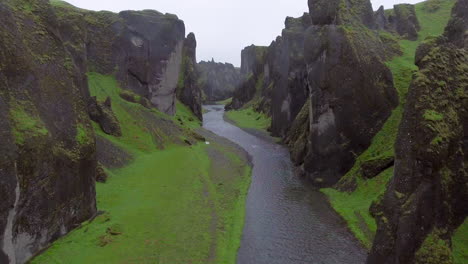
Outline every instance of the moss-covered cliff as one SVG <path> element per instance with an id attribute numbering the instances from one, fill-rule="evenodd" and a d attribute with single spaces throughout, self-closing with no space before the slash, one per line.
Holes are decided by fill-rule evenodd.
<path id="1" fill-rule="evenodd" d="M 415 60 L 419 70 L 413 77 L 410 87 L 405 108 L 396 143 L 395 171 L 384 195 L 372 205 L 371 211 L 377 222 L 378 228 L 368 263 L 465 263 L 468 256 L 454 259 L 452 251 L 454 242 L 452 238 L 457 228 L 463 224 L 468 213 L 465 204 L 468 194 L 467 186 L 468 180 L 468 103 L 467 99 L 468 85 L 468 49 L 466 33 L 468 29 L 468 0 L 458 0 L 454 7 L 452 17 L 443 36 L 427 39 L 417 48 Z"/>
<path id="2" fill-rule="evenodd" d="M 95 175 L 96 163 L 94 131 L 87 112 L 86 95 L 87 87 L 83 85 L 80 69 L 73 62 L 73 56 L 66 48 L 59 32 L 57 17 L 47 1 L 31 1 L 13 0 L 0 2 L 0 92 L 1 134 L 0 191 L 0 240 L 0 263 L 23 263 L 53 240 L 63 235 L 84 221 L 94 216 L 96 212 L 95 189 Z"/>
<path id="3" fill-rule="evenodd" d="M 181 57 L 190 57 L 195 65 L 193 36 L 185 40 L 184 23 L 175 16 L 152 11 L 112 13 L 86 11 L 60 1 L 33 0 L 8 0 L 0 2 L 0 113 L 1 117 L 0 142 L 0 183 L 0 263 L 23 263 L 52 242 L 96 215 L 95 179 L 104 180 L 103 174 L 110 168 L 121 167 L 132 159 L 133 150 L 150 152 L 175 144 L 187 146 L 203 139 L 190 129 L 199 127 L 201 115 L 201 97 L 196 75 L 178 87 L 180 76 L 186 69 Z M 177 97 L 190 107 L 178 102 Z"/>

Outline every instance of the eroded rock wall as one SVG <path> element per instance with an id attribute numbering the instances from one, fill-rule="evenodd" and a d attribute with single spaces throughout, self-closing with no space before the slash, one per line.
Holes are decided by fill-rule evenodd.
<path id="1" fill-rule="evenodd" d="M 0 232 L 0 263 L 24 263 L 32 256 L 51 242 L 92 217 L 96 212 L 95 189 L 95 172 L 96 166 L 94 133 L 86 108 L 86 97 L 79 65 L 73 63 L 74 57 L 67 50 L 59 31 L 56 15 L 46 0 L 26 1 L 0 1 L 0 113 L 1 117 L 0 134 Z"/>
<path id="2" fill-rule="evenodd" d="M 54 8 L 58 15 L 62 34 L 68 36 L 71 42 L 68 46 L 75 51 L 77 55 L 88 62 L 86 70 L 108 75 L 115 75 L 122 87 L 148 99 L 154 107 L 163 112 L 172 115 L 176 112 L 175 102 L 176 98 L 176 92 L 179 82 L 183 57 L 185 37 L 185 24 L 173 14 L 163 14 L 154 10 L 134 11 L 124 11 L 118 14 L 107 12 L 95 12 L 78 9 L 71 6 L 61 5 Z M 190 105 L 191 109 L 199 106 Z"/>
<path id="3" fill-rule="evenodd" d="M 192 32 L 187 37 L 184 42 L 183 55 L 183 59 L 181 67 L 181 73 L 179 78 L 177 96 L 181 101 L 183 103 L 188 106 L 197 117 L 202 121 L 202 110 L 201 106 L 202 96 L 202 92 L 199 80 L 200 74 L 197 68 L 196 55 L 196 50 L 197 44 L 195 36 Z"/>
<path id="4" fill-rule="evenodd" d="M 452 18 L 443 36 L 426 40 L 417 50 L 416 61 L 419 71 L 414 75 L 407 99 L 403 120 L 400 126 L 396 146 L 395 173 L 383 197 L 372 205 L 371 211 L 378 224 L 378 230 L 367 263 L 371 264 L 422 263 L 453 263 L 451 248 L 451 238 L 455 230 L 465 219 L 468 214 L 466 203 L 468 196 L 468 71 L 468 37 L 466 33 L 468 28 L 468 0 L 459 0 L 454 7 Z"/>
<path id="5" fill-rule="evenodd" d="M 234 93 L 232 102 L 226 106 L 226 109 L 238 109 L 254 99 L 260 100 L 260 95 L 262 94 L 263 86 L 263 75 L 265 64 L 265 60 L 267 51 L 267 47 L 251 45 L 251 46 L 244 48 L 241 53 L 241 76 L 242 80 L 240 85 L 237 88 Z"/>
<path id="6" fill-rule="evenodd" d="M 240 69 L 236 68 L 230 63 L 218 63 L 213 61 L 202 61 L 198 64 L 198 68 L 200 72 L 201 78 L 201 83 L 202 89 L 206 97 L 205 100 L 209 102 L 214 102 L 224 100 L 229 98 L 233 96 L 235 90 L 241 81 Z"/>
<path id="7" fill-rule="evenodd" d="M 337 20 L 315 22 L 306 32 L 304 53 L 307 70 L 307 81 L 310 100 L 310 128 L 307 153 L 303 158 L 302 173 L 310 178 L 319 186 L 329 186 L 337 182 L 353 165 L 356 157 L 369 146 L 372 138 L 379 130 L 398 102 L 396 91 L 393 85 L 393 79 L 390 71 L 383 62 L 384 54 L 383 45 L 376 32 L 371 29 L 377 27 L 370 22 L 369 13 L 370 1 L 359 1 L 349 5 L 339 5 L 336 10 L 328 10 L 336 14 Z M 314 15 L 321 6 L 310 4 L 310 10 L 314 22 Z"/>

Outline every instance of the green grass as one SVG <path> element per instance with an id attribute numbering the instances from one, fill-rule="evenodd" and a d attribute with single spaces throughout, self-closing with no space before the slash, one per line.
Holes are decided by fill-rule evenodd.
<path id="1" fill-rule="evenodd" d="M 108 95 L 112 100 L 112 108 L 120 122 L 123 134 L 120 138 L 107 135 L 93 122 L 94 128 L 97 134 L 109 140 L 115 145 L 131 153 L 133 157 L 132 163 L 122 169 L 106 170 L 110 175 L 106 184 L 97 183 L 97 208 L 104 213 L 91 222 L 86 222 L 80 227 L 57 241 L 46 251 L 31 261 L 31 263 L 165 263 L 234 263 L 242 232 L 245 208 L 245 200 L 250 182 L 251 169 L 246 160 L 240 158 L 229 148 L 214 142 L 208 146 L 203 143 L 191 146 L 176 143 L 177 139 L 182 139 L 191 133 L 191 129 L 200 127 L 198 120 L 190 121 L 194 116 L 188 108 L 177 102 L 178 113 L 174 118 L 161 113 L 121 99 L 119 95 L 120 89 L 114 77 L 89 72 L 89 85 L 92 95 L 103 101 Z M 173 123 L 173 127 L 179 126 L 172 135 L 164 135 L 169 131 L 147 126 L 148 119 L 147 114 Z M 160 133 L 160 137 L 164 139 L 164 149 L 157 148 L 152 139 L 151 133 Z M 84 138 L 85 130 L 77 127 L 77 138 Z M 216 160 L 211 159 L 208 150 L 217 150 Z"/>
<path id="2" fill-rule="evenodd" d="M 250 170 L 235 157 L 232 158 L 241 171 L 233 177 L 228 173 L 218 177 L 224 184 L 222 189 L 210 176 L 210 161 L 205 152 L 206 146 L 199 145 L 191 148 L 185 147 L 175 147 L 162 151 L 139 155 L 134 163 L 125 168 L 112 171 L 112 175 L 106 184 L 97 184 L 97 193 L 98 209 L 106 212 L 91 223 L 87 223 L 55 243 L 45 253 L 34 259 L 33 263 L 205 263 L 211 253 L 212 242 L 216 241 L 215 259 L 213 263 L 234 263 L 235 255 L 239 242 L 244 210 L 243 202 L 247 189 Z M 213 230 L 212 223 L 215 213 L 221 219 Z M 111 235 L 109 230 L 117 230 L 121 235 Z"/>
<path id="3" fill-rule="evenodd" d="M 165 119 L 169 121 L 174 121 L 187 129 L 192 128 L 197 128 L 201 126 L 200 122 L 186 106 L 179 102 L 176 103 L 177 114 L 173 117 L 162 113 L 154 109 L 147 109 L 139 104 L 126 101 L 120 97 L 121 88 L 113 76 L 109 76 L 101 75 L 97 73 L 88 73 L 89 87 L 91 95 L 96 96 L 99 101 L 104 101 L 109 96 L 112 101 L 112 109 L 121 125 L 122 131 L 122 137 L 119 139 L 123 144 L 138 150 L 147 152 L 155 149 L 154 135 L 163 142 L 172 142 L 175 135 L 167 135 L 156 126 L 148 123 L 147 116 L 154 115 L 161 119 Z"/>
<path id="4" fill-rule="evenodd" d="M 360 167 L 362 163 L 370 160 L 394 156 L 394 145 L 396 141 L 398 130 L 403 114 L 404 105 L 413 74 L 418 68 L 414 63 L 415 53 L 418 46 L 426 37 L 441 35 L 451 15 L 451 9 L 455 1 L 453 0 L 447 0 L 442 3 L 440 9 L 434 12 L 427 12 L 424 8 L 424 3 L 416 4 L 416 12 L 421 25 L 421 30 L 417 41 L 402 40 L 399 41 L 403 54 L 385 63 L 393 73 L 395 87 L 399 95 L 400 103 L 393 111 L 391 115 L 382 128 L 373 139 L 369 148 L 357 157 L 355 164 L 351 170 L 343 177 L 339 184 L 345 184 L 353 179 L 357 181 L 357 189 L 352 194 L 344 193 L 331 189 L 324 189 L 322 190 L 328 197 L 333 208 L 347 221 L 348 225 L 355 236 L 362 242 L 365 247 L 370 248 L 372 241 L 371 236 L 368 235 L 368 230 L 375 234 L 375 222 L 368 211 L 370 204 L 379 196 L 375 193 L 379 194 L 384 192 L 387 183 L 393 176 L 389 174 L 394 170 L 387 170 L 384 175 L 379 176 L 379 186 L 373 184 L 374 179 L 366 181 L 360 174 Z M 355 211 L 359 213 L 361 217 L 357 217 Z M 357 210 L 349 209 L 354 207 L 358 208 Z M 364 222 L 366 226 L 362 225 Z"/>
<path id="5" fill-rule="evenodd" d="M 376 230 L 376 224 L 369 212 L 369 208 L 372 202 L 385 192 L 386 187 L 386 183 L 390 180 L 393 175 L 393 168 L 389 168 L 373 179 L 368 180 L 358 179 L 358 188 L 353 193 L 341 192 L 332 188 L 322 189 L 321 191 L 329 197 L 330 201 L 334 208 L 346 221 L 350 229 L 356 237 L 366 248 L 370 249 Z"/>
<path id="6" fill-rule="evenodd" d="M 452 250 L 455 264 L 464 264 L 468 263 L 468 223 L 466 219 L 465 219 L 464 223 L 458 228 L 452 238 Z"/>
<path id="7" fill-rule="evenodd" d="M 225 113 L 226 118 L 231 121 L 238 126 L 242 128 L 255 129 L 265 131 L 268 129 L 271 124 L 271 118 L 262 113 L 254 111 L 253 107 L 244 108 L 239 110 L 233 111 L 229 111 Z"/>
<path id="8" fill-rule="evenodd" d="M 216 104 L 221 105 L 227 105 L 231 103 L 233 98 L 232 97 L 221 101 L 216 102 Z"/>

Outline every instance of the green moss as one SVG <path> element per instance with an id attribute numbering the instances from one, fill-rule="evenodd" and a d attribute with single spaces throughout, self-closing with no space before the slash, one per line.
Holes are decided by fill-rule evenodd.
<path id="1" fill-rule="evenodd" d="M 438 231 L 436 230 L 429 234 L 426 238 L 420 248 L 416 253 L 415 258 L 415 264 L 453 264 L 453 259 L 450 248 L 447 242 L 441 239 L 437 233 Z"/>
<path id="2" fill-rule="evenodd" d="M 16 143 L 21 145 L 24 144 L 26 139 L 32 137 L 40 137 L 48 135 L 48 131 L 41 119 L 36 115 L 33 110 L 26 110 L 26 107 L 19 102 L 12 102 L 10 106 L 10 117 L 14 126 L 13 134 L 16 140 Z"/>
<path id="3" fill-rule="evenodd" d="M 352 169 L 342 178 L 338 184 L 339 187 L 349 187 L 353 182 L 357 183 L 356 191 L 349 193 L 342 193 L 336 190 L 330 189 L 323 190 L 330 199 L 331 204 L 336 211 L 342 215 L 355 235 L 365 246 L 370 247 L 372 241 L 368 235 L 366 237 L 363 226 L 359 227 L 362 218 L 366 219 L 367 227 L 372 233 L 375 232 L 375 224 L 368 213 L 369 206 L 378 195 L 361 195 L 372 190 L 376 186 L 371 183 L 375 180 L 366 180 L 361 176 L 360 167 L 362 163 L 370 160 L 394 156 L 394 146 L 397 136 L 409 87 L 414 73 L 418 68 L 414 65 L 415 53 L 419 43 L 427 37 L 433 35 L 441 35 L 451 15 L 451 9 L 456 1 L 448 0 L 442 3 L 440 9 L 434 12 L 428 12 L 424 10 L 423 3 L 416 5 L 416 12 L 421 26 L 421 30 L 417 41 L 402 40 L 398 41 L 401 48 L 402 55 L 394 57 L 385 63 L 393 73 L 394 84 L 399 96 L 400 104 L 397 108 L 393 110 L 392 114 L 383 126 L 373 139 L 368 149 L 358 156 Z M 383 193 L 385 185 L 392 176 L 389 168 L 385 173 L 386 176 L 381 178 L 381 184 L 378 188 L 377 193 Z M 354 207 L 360 208 L 359 217 L 352 211 Z M 393 12 L 393 10 L 386 10 L 386 14 Z M 440 139 L 435 139 L 434 143 L 440 142 Z M 437 130 L 444 129 L 438 126 Z M 436 115 L 436 119 L 441 117 Z"/>
<path id="4" fill-rule="evenodd" d="M 79 123 L 77 126 L 76 133 L 76 141 L 81 145 L 85 145 L 89 144 L 93 141 L 91 133 L 89 131 L 83 124 Z"/>
<path id="5" fill-rule="evenodd" d="M 426 110 L 423 116 L 426 120 L 433 121 L 440 121 L 444 119 L 444 118 L 443 114 L 441 114 L 434 110 Z"/>
<path id="6" fill-rule="evenodd" d="M 453 253 L 454 261 L 455 264 L 464 264 L 468 263 L 468 223 L 466 219 L 465 219 L 464 223 L 456 230 L 452 238 L 452 249 Z"/>
<path id="7" fill-rule="evenodd" d="M 352 232 L 356 237 L 366 248 L 370 249 L 377 228 L 375 221 L 369 213 L 369 209 L 373 201 L 377 200 L 385 191 L 386 185 L 393 175 L 393 168 L 389 168 L 376 177 L 367 181 L 360 178 L 358 178 L 358 187 L 353 193 L 341 192 L 332 188 L 322 189 L 321 191 L 327 195 L 331 204 L 336 211 L 344 218 Z"/>

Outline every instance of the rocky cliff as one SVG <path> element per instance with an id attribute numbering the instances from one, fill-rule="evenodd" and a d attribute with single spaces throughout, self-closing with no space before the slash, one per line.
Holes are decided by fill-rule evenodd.
<path id="1" fill-rule="evenodd" d="M 180 79 L 182 62 L 184 58 L 184 43 L 190 42 L 185 40 L 185 27 L 183 22 L 174 15 L 161 13 L 152 10 L 138 11 L 125 11 L 118 14 L 107 12 L 95 12 L 78 9 L 65 4 L 57 5 L 55 9 L 59 19 L 61 32 L 66 38 L 68 48 L 82 61 L 87 60 L 87 70 L 107 75 L 113 74 L 125 89 L 129 90 L 147 99 L 160 111 L 172 115 L 176 112 L 176 91 Z M 190 106 L 195 110 L 200 103 L 200 98 Z M 195 84 L 191 89 L 200 90 Z"/>
<path id="2" fill-rule="evenodd" d="M 206 101 L 212 102 L 224 100 L 232 97 L 235 90 L 240 83 L 241 79 L 240 70 L 229 63 L 217 63 L 213 60 L 211 61 L 202 61 L 198 64 L 198 68 L 200 72 L 201 76 L 200 80 L 203 92 L 204 92 Z"/>
<path id="3" fill-rule="evenodd" d="M 262 76 L 264 68 L 264 64 L 267 47 L 261 47 L 252 45 L 242 50 L 241 55 L 241 70 L 240 70 L 242 78 L 241 84 L 237 88 L 234 93 L 232 102 L 226 106 L 226 109 L 239 109 L 247 103 L 255 98 L 259 99 L 263 89 L 263 78 Z"/>
<path id="4" fill-rule="evenodd" d="M 452 237 L 455 231 L 464 221 L 468 213 L 465 202 L 468 198 L 467 184 L 468 180 L 468 68 L 468 0 L 459 0 L 453 10 L 453 16 L 443 36 L 426 40 L 416 51 L 416 63 L 419 68 L 412 81 L 402 122 L 400 126 L 396 146 L 395 172 L 383 197 L 372 205 L 371 211 L 378 224 L 377 234 L 367 263 L 453 263 L 452 250 Z"/>
<path id="5" fill-rule="evenodd" d="M 198 76 L 194 74 L 196 41 L 193 35 L 185 36 L 184 23 L 175 16 L 147 10 L 138 12 L 128 11 L 117 14 L 106 12 L 93 12 L 79 9 L 60 1 L 53 1 L 53 6 L 46 0 L 7 0 L 0 2 L 0 137 L 0 153 L 0 263 L 24 263 L 34 254 L 96 214 L 95 188 L 96 170 L 102 175 L 103 168 L 97 165 L 98 161 L 109 167 L 122 157 L 132 159 L 102 136 L 106 134 L 115 139 L 122 138 L 144 151 L 151 148 L 163 148 L 165 140 L 174 143 L 184 144 L 183 139 L 195 142 L 193 134 L 167 119 L 155 114 L 156 109 L 170 115 L 176 113 L 177 97 L 189 106 L 197 116 L 201 119 L 201 91 L 196 85 Z M 179 123 L 190 122 L 189 118 L 181 117 Z M 93 121 L 100 127 L 95 131 Z M 101 135 L 96 139 L 95 132 Z"/>
<path id="6" fill-rule="evenodd" d="M 0 134 L 0 156 L 0 247 L 0 263 L 23 263 L 50 242 L 65 234 L 96 214 L 95 187 L 95 175 L 96 165 L 94 132 L 87 112 L 86 97 L 86 90 L 80 70 L 73 62 L 73 55 L 67 51 L 59 31 L 57 18 L 47 1 L 17 1 L 0 1 L 0 113 L 1 117 Z"/>
<path id="7" fill-rule="evenodd" d="M 299 172 L 314 180 L 316 184 L 321 186 L 334 184 L 353 166 L 355 157 L 368 147 L 372 138 L 380 129 L 383 123 L 390 115 L 391 111 L 397 104 L 398 100 L 391 73 L 383 62 L 388 55 L 385 49 L 386 45 L 374 29 L 377 27 L 370 0 L 355 1 L 349 5 L 341 5 L 339 1 L 316 1 L 309 1 L 310 13 L 298 18 L 287 18 L 282 35 L 275 40 L 261 57 L 253 53 L 255 49 L 250 47 L 243 51 L 242 73 L 249 74 L 247 79 L 236 92 L 232 104 L 227 107 L 236 109 L 247 106 L 253 106 L 255 110 L 268 114 L 272 117 L 271 131 L 273 135 L 283 137 L 291 150 L 294 163 L 299 167 Z"/>
<path id="8" fill-rule="evenodd" d="M 356 1 L 350 6 L 340 5 L 334 9 L 328 9 L 328 17 L 337 16 L 337 21 L 314 21 L 314 14 L 321 13 L 319 3 L 308 2 L 314 25 L 307 29 L 304 54 L 307 66 L 307 82 L 309 86 L 310 102 L 310 131 L 308 151 L 304 158 L 303 171 L 321 185 L 328 185 L 336 183 L 354 164 L 355 157 L 364 151 L 370 144 L 371 140 L 380 129 L 398 102 L 396 91 L 393 85 L 393 79 L 390 71 L 383 62 L 385 56 L 384 47 L 378 35 L 371 29 L 375 27 L 370 21 L 374 18 L 370 1 Z"/>
<path id="9" fill-rule="evenodd" d="M 202 97 L 202 91 L 200 85 L 200 74 L 197 68 L 196 55 L 196 48 L 197 44 L 195 36 L 193 33 L 190 33 L 184 41 L 182 65 L 181 72 L 179 78 L 177 96 L 181 102 L 188 106 L 195 115 L 202 121 L 202 111 L 201 107 Z"/>

